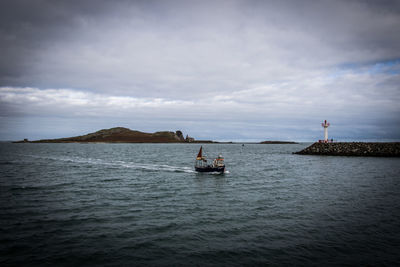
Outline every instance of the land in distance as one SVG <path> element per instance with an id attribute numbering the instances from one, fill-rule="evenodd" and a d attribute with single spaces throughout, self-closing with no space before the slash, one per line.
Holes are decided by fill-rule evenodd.
<path id="1" fill-rule="evenodd" d="M 186 143 L 184 142 L 193 143 L 212 143 L 212 141 L 206 140 L 196 140 L 188 136 L 184 139 L 182 132 L 178 130 L 179 131 L 174 132 L 168 131 L 164 131 L 152 133 L 148 133 L 127 129 L 129 128 L 118 127 L 113 128 L 100 130 L 96 132 L 84 135 L 72 137 L 65 138 L 51 139 L 46 139 L 31 141 L 25 140 L 14 142 L 17 143 Z"/>
<path id="2" fill-rule="evenodd" d="M 298 144 L 297 142 L 289 141 L 262 141 L 264 142 L 260 142 L 260 144 Z"/>
<path id="3" fill-rule="evenodd" d="M 209 143 L 232 144 L 297 144 L 296 142 L 286 141 L 269 141 L 245 143 L 241 142 L 220 142 L 208 140 L 197 140 L 187 135 L 185 138 L 180 130 L 175 132 L 169 131 L 164 131 L 152 133 L 146 133 L 122 127 L 114 127 L 116 128 L 104 129 L 84 135 L 72 137 L 52 139 L 45 139 L 30 141 L 26 139 L 20 141 L 16 141 L 13 143 Z"/>

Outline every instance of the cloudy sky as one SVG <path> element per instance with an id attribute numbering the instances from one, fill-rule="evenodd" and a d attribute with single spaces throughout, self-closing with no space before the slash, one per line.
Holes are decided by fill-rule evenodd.
<path id="1" fill-rule="evenodd" d="M 260 1 L 254 0 L 197 1 L 153 0 L 133 1 L 94 1 L 6 0 L 0 2 L 0 140 L 56 138 L 83 134 L 105 128 L 120 126 L 147 132 L 179 129 L 198 139 L 258 141 L 265 140 L 287 140 L 312 141 L 323 138 L 321 123 L 325 118 L 331 123 L 330 138 L 341 140 L 400 140 L 400 1 L 310 1 Z"/>

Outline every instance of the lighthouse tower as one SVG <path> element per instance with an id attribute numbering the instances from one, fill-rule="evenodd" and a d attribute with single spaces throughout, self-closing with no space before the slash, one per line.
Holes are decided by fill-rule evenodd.
<path id="1" fill-rule="evenodd" d="M 328 127 L 330 126 L 330 122 L 329 124 L 326 120 L 322 123 L 322 127 L 324 128 L 324 142 L 327 143 L 328 141 Z"/>

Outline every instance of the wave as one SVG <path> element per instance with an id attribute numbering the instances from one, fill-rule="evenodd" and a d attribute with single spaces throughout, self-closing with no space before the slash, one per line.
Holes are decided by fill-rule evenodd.
<path id="1" fill-rule="evenodd" d="M 165 165 L 151 164 L 131 163 L 122 163 L 119 165 L 127 168 L 131 168 L 147 170 L 154 171 L 161 171 L 176 172 L 180 172 L 192 173 L 196 172 L 189 167 L 184 167 Z"/>
<path id="2" fill-rule="evenodd" d="M 11 165 L 16 164 L 14 162 L 10 161 L 0 161 L 0 165 Z"/>

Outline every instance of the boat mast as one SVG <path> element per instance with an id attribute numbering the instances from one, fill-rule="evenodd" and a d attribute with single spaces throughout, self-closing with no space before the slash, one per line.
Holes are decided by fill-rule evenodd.
<path id="1" fill-rule="evenodd" d="M 198 160 L 202 160 L 203 159 L 202 154 L 202 146 L 201 146 L 198 154 L 196 159 Z"/>

